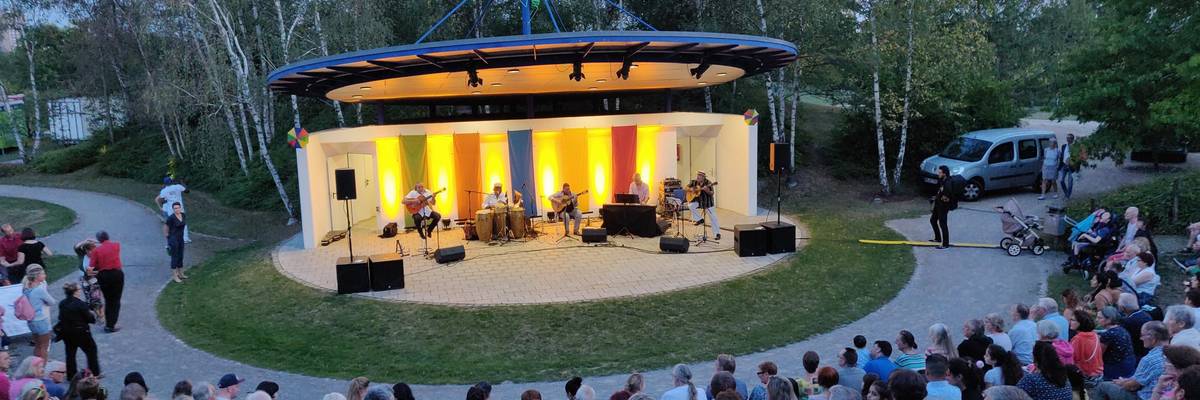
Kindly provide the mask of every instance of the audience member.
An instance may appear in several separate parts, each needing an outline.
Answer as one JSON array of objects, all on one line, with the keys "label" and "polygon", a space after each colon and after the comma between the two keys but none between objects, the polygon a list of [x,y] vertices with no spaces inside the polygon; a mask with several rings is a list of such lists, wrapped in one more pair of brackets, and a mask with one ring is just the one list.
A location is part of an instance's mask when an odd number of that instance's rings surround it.
[{"label": "audience member", "polygon": [[[271,396],[267,393],[263,391],[252,391],[246,398],[246,400],[272,400]],[[391,400],[390,392],[386,397],[377,397],[373,400]],[[369,395],[365,398],[371,398]]]},{"label": "audience member", "polygon": [[891,344],[883,339],[875,342],[871,349],[870,355],[871,359],[863,369],[868,373],[873,373],[877,375],[880,381],[886,384],[889,376],[895,369],[899,368],[890,358],[892,351]]},{"label": "audience member", "polygon": [[1043,319],[1037,323],[1038,342],[1044,342],[1052,345],[1057,352],[1063,365],[1070,365],[1074,363],[1073,356],[1073,350],[1069,342],[1062,339],[1058,336],[1060,332],[1056,324],[1052,321]]},{"label": "audience member", "polygon": [[1053,322],[1059,329],[1059,333],[1057,337],[1063,340],[1069,339],[1069,324],[1065,317],[1059,313],[1058,304],[1054,299],[1047,297],[1043,297],[1038,300],[1038,304],[1042,309],[1044,313],[1040,320],[1045,320]]},{"label": "audience member", "polygon": [[22,242],[20,234],[16,232],[10,224],[6,223],[0,226],[0,280],[11,282],[8,273],[9,269],[19,266],[19,251],[18,249]]},{"label": "audience member", "polygon": [[177,382],[173,388],[171,396],[172,399],[177,399],[185,397],[191,399],[193,394],[194,388],[191,382],[187,380],[184,380]]},{"label": "audience member", "polygon": [[[718,354],[716,362],[716,370],[729,372],[732,377],[733,375],[736,386],[736,392],[744,399],[748,397],[748,387],[744,380],[736,378],[734,374],[736,370],[736,361],[733,355],[726,354]],[[716,394],[714,393],[709,393],[710,398]]]},{"label": "audience member", "polygon": [[897,368],[888,379],[888,388],[892,398],[895,400],[924,400],[927,396],[926,382],[924,378],[916,372],[910,369]]},{"label": "audience member", "polygon": [[343,394],[334,392],[332,392],[323,396],[322,400],[346,400],[346,398]]},{"label": "audience member", "polygon": [[33,355],[47,360],[52,333],[51,314],[51,307],[57,307],[58,301],[47,291],[46,274],[41,264],[30,264],[26,270],[22,285],[22,294],[29,302],[36,314],[32,320],[27,321],[27,325],[33,337],[34,345]]},{"label": "audience member", "polygon": [[1112,305],[1099,310],[1098,316],[1099,325],[1103,328],[1098,335],[1103,354],[1103,379],[1107,381],[1129,376],[1133,373],[1137,365],[1133,344],[1128,332],[1121,325],[1122,317],[1119,311]]},{"label": "audience member", "polygon": [[958,356],[969,359],[972,361],[982,361],[986,348],[994,342],[986,334],[983,320],[973,319],[964,322],[962,330],[964,338],[957,347]]},{"label": "audience member", "polygon": [[1120,378],[1100,383],[1093,391],[1094,397],[1098,400],[1132,400],[1136,399],[1149,400],[1153,392],[1153,387],[1157,382],[1163,372],[1165,360],[1161,347],[1169,341],[1170,335],[1165,325],[1157,321],[1151,321],[1142,325],[1139,335],[1144,346],[1148,350],[1146,356],[1142,357],[1133,375],[1129,378]]},{"label": "audience member", "polygon": [[[896,347],[900,352],[897,356],[894,361],[896,368],[900,368],[909,369],[915,371],[920,371],[924,369],[925,354],[920,352],[916,343],[914,334],[906,330],[900,330],[895,341]],[[885,377],[882,373],[880,376]]]},{"label": "audience member", "polygon": [[984,387],[982,379],[982,373],[971,360],[959,357],[950,359],[948,365],[948,370],[947,381],[960,389],[964,400],[981,400]]},{"label": "audience member", "polygon": [[1140,304],[1149,304],[1154,297],[1157,288],[1160,284],[1161,278],[1155,270],[1155,263],[1154,256],[1150,253],[1145,251],[1137,255],[1135,267],[1130,275],[1129,282],[1133,287],[1138,300]]},{"label": "audience member", "polygon": [[135,384],[126,384],[123,388],[119,395],[120,400],[142,400],[147,398],[147,390],[143,386]]},{"label": "audience member", "polygon": [[63,285],[64,300],[59,305],[59,338],[63,341],[65,349],[65,362],[66,378],[69,380],[73,379],[77,371],[77,351],[82,350],[87,361],[88,369],[94,374],[101,374],[98,358],[98,350],[94,339],[91,334],[91,324],[97,320],[82,297],[83,293],[77,282],[68,282]]},{"label": "audience member", "polygon": [[[1150,314],[1141,308],[1135,295],[1128,293],[1123,293],[1119,296],[1118,303],[1118,308],[1123,315],[1121,324],[1131,338],[1136,338],[1140,337],[1142,326],[1153,319]],[[1148,349],[1142,344],[1141,340],[1132,340],[1134,353],[1139,359],[1147,355]]]},{"label": "audience member", "polygon": [[64,398],[67,391],[66,365],[60,361],[49,361],[46,367],[46,374],[42,380],[49,395],[56,398]]},{"label": "audience member", "polygon": [[950,358],[958,357],[958,353],[953,343],[947,325],[940,323],[935,323],[929,327],[928,331],[930,344],[925,351],[926,355],[935,354],[940,354]]},{"label": "audience member", "polygon": [[0,397],[7,396],[11,389],[10,375],[8,374],[12,361],[11,356],[7,350],[0,350]]},{"label": "audience member", "polygon": [[407,383],[400,382],[393,385],[392,388],[393,395],[396,400],[415,400],[412,391],[410,387]]},{"label": "audience member", "polygon": [[[473,385],[483,391],[485,399],[489,399],[492,391],[492,387],[489,382],[485,381],[481,381]],[[594,392],[593,395],[594,398]]]},{"label": "audience member", "polygon": [[859,392],[851,388],[840,385],[836,385],[828,389],[828,400],[861,400],[862,398]]},{"label": "audience member", "polygon": [[839,378],[838,384],[842,385],[861,392],[863,385],[863,378],[866,373],[863,369],[858,367],[857,352],[851,348],[844,348],[839,355],[839,362],[837,371]]},{"label": "audience member", "polygon": [[816,374],[816,381],[817,385],[820,389],[819,393],[826,396],[819,396],[827,399],[829,395],[829,389],[835,386],[837,386],[840,378],[836,369],[827,366],[825,367],[820,367]]},{"label": "audience member", "polygon": [[8,395],[10,399],[15,399],[19,398],[25,385],[31,381],[41,382],[41,378],[44,374],[45,360],[36,356],[29,356],[22,360],[20,364],[10,379],[11,383]]},{"label": "audience member", "polygon": [[761,385],[756,386],[751,393],[748,399],[751,400],[767,400],[767,386],[771,378],[776,376],[778,373],[778,368],[776,364],[770,361],[766,361],[759,364],[756,374],[760,381]]},{"label": "audience member", "polygon": [[1195,365],[1182,370],[1176,379],[1177,386],[1175,392],[1175,396],[1174,400],[1200,400],[1200,371],[1200,366]]},{"label": "audience member", "polygon": [[1116,305],[1121,293],[1122,282],[1115,271],[1107,270],[1102,273],[1098,273],[1092,277],[1091,284],[1094,290],[1090,297],[1090,302],[1095,309],[1099,310],[1110,305]]},{"label": "audience member", "polygon": [[1084,377],[1095,380],[1099,380],[1103,373],[1103,353],[1098,336],[1095,331],[1095,323],[1090,313],[1078,308],[1072,313],[1069,321],[1071,329],[1077,333],[1070,340],[1073,358],[1073,364],[1077,366]]},{"label": "audience member", "polygon": [[96,235],[96,239],[100,243],[90,255],[88,274],[95,273],[104,298],[106,332],[110,333],[119,331],[118,321],[121,307],[120,303],[124,286],[124,276],[120,254],[120,243],[110,240],[108,233],[100,230]]},{"label": "audience member", "polygon": [[[717,400],[745,400],[737,394],[736,391],[727,391],[718,394],[714,399]],[[642,399],[648,400],[652,400],[652,398],[647,396]]]},{"label": "audience member", "polygon": [[692,381],[693,376],[692,372],[688,366],[684,364],[676,364],[672,370],[672,375],[674,382],[674,388],[666,392],[661,396],[660,400],[697,400],[707,398],[704,389],[696,387]]},{"label": "audience member", "polygon": [[[767,400],[796,400],[797,398],[793,384],[787,380],[777,376],[772,376],[767,383]],[[665,400],[668,398],[664,395],[662,399]]]},{"label": "audience member", "polygon": [[472,386],[468,388],[468,390],[465,399],[468,400],[487,400],[487,393],[482,389],[477,386]]},{"label": "audience member", "polygon": [[217,397],[217,390],[211,383],[205,382],[200,382],[193,384],[192,399],[194,400],[215,400]]},{"label": "audience member", "polygon": [[645,387],[644,378],[640,373],[633,373],[628,378],[624,388],[610,396],[610,400],[628,400],[635,395],[643,392]]},{"label": "audience member", "polygon": [[1194,320],[1200,323],[1200,288],[1189,286],[1185,291],[1184,304],[1190,307],[1193,313]]},{"label": "audience member", "polygon": [[993,344],[989,347],[985,357],[986,364],[992,367],[984,374],[984,383],[986,387],[997,386],[1012,386],[1016,385],[1024,374],[1020,361],[1013,352],[1006,351],[998,345]]},{"label": "audience member", "polygon": [[[82,400],[106,400],[106,395],[97,377],[93,376],[81,377],[78,381],[77,390],[78,398]],[[212,400],[212,397],[193,397],[194,400]]]},{"label": "audience member", "polygon": [[1013,326],[1009,331],[1009,336],[1012,342],[1012,352],[1015,354],[1022,364],[1030,364],[1033,362],[1032,351],[1033,346],[1037,339],[1036,324],[1030,317],[1030,309],[1022,304],[1017,304],[1012,307],[1011,317],[1013,321]]},{"label": "audience member", "polygon": [[1154,400],[1174,398],[1177,385],[1178,374],[1183,370],[1192,366],[1200,364],[1200,351],[1192,347],[1185,345],[1176,345],[1173,344],[1162,347],[1164,357],[1163,372],[1154,386],[1151,399]]},{"label": "audience member", "polygon": [[714,394],[719,394],[726,391],[731,391],[736,393],[736,383],[733,375],[727,371],[718,371],[713,376],[706,391],[708,396],[715,398]]},{"label": "audience member", "polygon": [[[542,400],[541,393],[536,390],[530,389],[523,392],[520,397],[520,400]],[[403,400],[398,397],[397,400]]]},{"label": "audience member", "polygon": [[[230,373],[222,376],[219,380],[217,385],[217,389],[215,397],[218,400],[230,400],[235,399],[240,390],[240,384],[244,382],[244,379],[240,378],[238,375]],[[355,382],[358,382],[359,377],[354,379],[351,384],[351,388],[354,388]]]},{"label": "audience member", "polygon": [[1033,400],[1072,400],[1073,394],[1068,378],[1068,372],[1054,346],[1050,342],[1040,341],[1034,346],[1034,357],[1037,370],[1025,374],[1016,385],[1028,393]]},{"label": "audience member", "polygon": [[564,389],[567,395],[567,400],[576,400],[576,395],[579,389],[582,385],[583,380],[582,377],[575,376],[570,379],[564,384]]},{"label": "audience member", "polygon": [[806,351],[802,357],[802,365],[805,372],[804,375],[796,380],[798,388],[798,396],[809,397],[823,393],[822,388],[817,383],[817,371],[819,367],[820,361],[819,355],[813,351]]},{"label": "audience member", "polygon": [[[596,400],[596,394],[594,389],[590,386],[586,384],[582,384],[576,394],[575,398],[578,400]],[[490,392],[485,398],[490,398]]]},{"label": "audience member", "polygon": [[[870,350],[866,348],[868,343],[865,336],[861,335],[856,335],[852,341],[858,356],[858,363],[856,366],[860,368],[865,368],[866,363],[870,360]],[[1200,307],[1200,302],[1197,302],[1197,307]]]},{"label": "audience member", "polygon": [[267,394],[273,399],[277,398],[280,388],[278,384],[272,381],[262,381],[256,386],[255,391],[259,391],[263,392]]},{"label": "audience member", "polygon": [[949,361],[946,356],[939,354],[931,354],[926,358],[925,365],[925,376],[927,380],[926,389],[926,399],[933,400],[962,400],[962,393],[961,389],[951,384],[947,380],[949,365]]},{"label": "audience member", "polygon": [[993,386],[983,391],[983,400],[1032,400],[1027,392],[1014,386],[1003,385],[1005,386]]},{"label": "audience member", "polygon": [[880,379],[873,382],[868,388],[867,396],[864,397],[868,400],[892,400],[893,398],[890,391],[889,386],[884,380]]},{"label": "audience member", "polygon": [[45,266],[44,256],[53,256],[53,254],[47,246],[38,240],[35,231],[31,228],[27,227],[22,229],[21,234],[21,243],[18,247],[17,261],[14,266],[8,269],[8,276],[11,283],[22,282],[29,266],[34,265]]},{"label": "audience member", "polygon": [[1007,351],[1012,351],[1012,340],[1008,333],[1004,332],[1005,320],[999,313],[989,313],[984,320],[984,324],[986,336],[991,339],[993,344],[999,345]]},{"label": "audience member", "polygon": [[1195,348],[1200,349],[1200,332],[1195,327],[1195,322],[1194,315],[1191,308],[1185,305],[1172,305],[1166,309],[1164,324],[1166,325],[1171,335],[1170,345],[1183,345]]},{"label": "audience member", "polygon": [[[368,378],[360,376],[353,379],[350,382],[345,395],[348,400],[362,400],[366,392],[370,385],[370,382]],[[225,381],[223,377],[221,381]]]},{"label": "audience member", "polygon": [[863,380],[861,392],[861,398],[867,398],[869,394],[870,389],[872,385],[879,381],[880,377],[874,373],[868,373],[864,375]]}]

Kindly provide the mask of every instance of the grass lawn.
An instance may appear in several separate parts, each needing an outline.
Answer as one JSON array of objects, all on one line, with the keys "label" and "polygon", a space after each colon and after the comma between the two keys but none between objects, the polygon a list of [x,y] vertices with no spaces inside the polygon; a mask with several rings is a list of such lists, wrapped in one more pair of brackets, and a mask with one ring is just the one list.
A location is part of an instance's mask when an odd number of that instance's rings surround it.
[{"label": "grass lawn", "polygon": [[[53,256],[45,258],[46,264],[45,266],[47,274],[47,282],[54,282],[78,270],[79,260],[74,254],[56,254]],[[48,288],[57,296],[62,291],[52,291],[56,288]]]},{"label": "grass lawn", "polygon": [[[283,227],[287,219],[285,213],[279,212],[249,211],[222,206],[210,195],[196,191],[192,191],[185,195],[190,227],[195,232],[223,237],[260,240],[266,243],[275,243],[299,231],[299,224],[281,229],[263,229],[263,227]],[[127,179],[112,178],[99,174],[93,166],[72,173],[57,175],[28,172],[8,177],[0,177],[0,184],[57,187],[105,193],[123,197],[155,209],[159,208],[153,201],[160,191],[161,185],[140,183]]]},{"label": "grass lawn", "polygon": [[301,285],[275,272],[266,246],[258,245],[222,253],[193,271],[189,285],[168,285],[156,304],[162,324],[188,344],[220,356],[262,367],[312,375],[345,378],[363,375],[382,381],[396,380],[429,384],[514,380],[529,381],[663,368],[675,363],[708,359],[720,352],[745,354],[792,343],[863,317],[893,297],[905,285],[915,265],[910,248],[885,246],[862,247],[853,240],[859,237],[901,238],[882,224],[898,212],[896,207],[846,206],[846,202],[819,202],[791,197],[785,209],[810,226],[813,239],[800,253],[768,271],[710,286],[645,297],[576,304],[473,308],[388,303],[326,294]]},{"label": "grass lawn", "polygon": [[18,232],[25,227],[32,227],[38,236],[46,236],[58,232],[74,223],[76,216],[75,212],[65,207],[54,204],[36,200],[20,198],[0,197],[0,223],[7,223],[12,225]]}]

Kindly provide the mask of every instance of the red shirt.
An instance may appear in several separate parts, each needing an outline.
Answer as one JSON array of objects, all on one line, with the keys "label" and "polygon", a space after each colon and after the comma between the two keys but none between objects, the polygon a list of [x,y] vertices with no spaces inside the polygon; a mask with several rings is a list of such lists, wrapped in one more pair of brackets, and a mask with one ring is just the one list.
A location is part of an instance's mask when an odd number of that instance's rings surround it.
[{"label": "red shirt", "polygon": [[97,271],[112,270],[120,270],[122,266],[120,256],[120,243],[113,241],[105,241],[93,250],[90,255],[90,267]]},{"label": "red shirt", "polygon": [[12,263],[17,260],[18,248],[22,242],[20,238],[19,234],[15,233],[10,235],[5,235],[0,238],[0,257],[4,258],[6,262]]}]

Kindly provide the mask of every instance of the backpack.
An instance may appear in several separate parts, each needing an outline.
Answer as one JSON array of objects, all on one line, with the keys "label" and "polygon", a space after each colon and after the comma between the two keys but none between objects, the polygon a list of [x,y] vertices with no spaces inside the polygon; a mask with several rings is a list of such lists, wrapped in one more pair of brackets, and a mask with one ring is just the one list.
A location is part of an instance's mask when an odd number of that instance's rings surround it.
[{"label": "backpack", "polygon": [[15,301],[13,305],[15,313],[15,317],[19,320],[24,321],[32,321],[36,316],[36,311],[33,307],[27,296],[23,294]]}]

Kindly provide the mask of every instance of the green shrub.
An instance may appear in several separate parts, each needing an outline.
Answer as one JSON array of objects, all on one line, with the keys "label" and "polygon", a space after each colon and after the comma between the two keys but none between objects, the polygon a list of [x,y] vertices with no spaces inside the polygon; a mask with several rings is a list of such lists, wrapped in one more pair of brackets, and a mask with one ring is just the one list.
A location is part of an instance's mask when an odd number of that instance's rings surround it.
[{"label": "green shrub", "polygon": [[99,171],[103,175],[120,178],[127,178],[148,183],[160,182],[163,176],[167,173],[170,156],[166,149],[166,145],[161,136],[142,133],[129,133],[126,137],[106,146],[98,158]]},{"label": "green shrub", "polygon": [[[1120,189],[1093,199],[1072,201],[1068,210],[1069,215],[1075,219],[1086,215],[1092,202],[1113,212],[1115,216],[1120,216],[1126,207],[1133,206],[1138,207],[1141,215],[1155,232],[1162,234],[1180,234],[1188,224],[1200,220],[1200,189],[1200,172],[1192,172],[1168,175],[1137,185]],[[1173,223],[1170,218],[1173,205],[1172,185],[1177,178],[1179,182],[1178,216]]]},{"label": "green shrub", "polygon": [[33,163],[33,169],[40,173],[62,174],[69,173],[90,166],[97,161],[99,146],[93,141],[88,140],[78,144],[57,149],[41,152],[35,159]]}]

